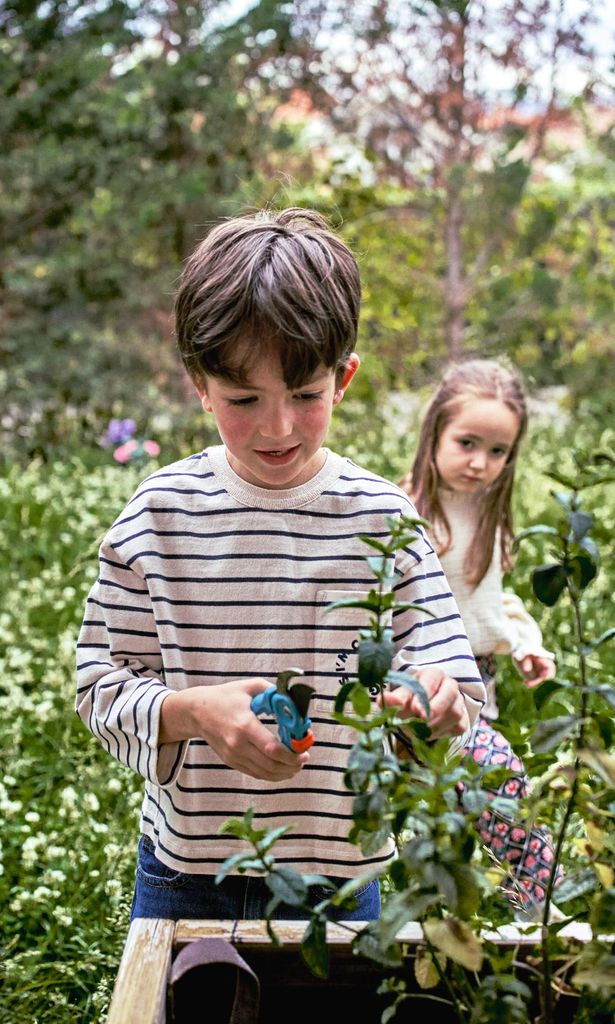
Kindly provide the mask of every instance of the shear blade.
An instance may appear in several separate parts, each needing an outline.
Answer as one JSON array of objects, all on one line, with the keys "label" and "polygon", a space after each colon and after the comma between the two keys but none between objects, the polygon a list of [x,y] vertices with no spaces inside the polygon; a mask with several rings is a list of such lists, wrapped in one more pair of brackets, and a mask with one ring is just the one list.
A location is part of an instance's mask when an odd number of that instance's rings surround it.
[{"label": "shear blade", "polygon": [[288,689],[288,694],[300,714],[303,718],[307,717],[310,700],[314,692],[314,688],[304,683],[296,683]]}]

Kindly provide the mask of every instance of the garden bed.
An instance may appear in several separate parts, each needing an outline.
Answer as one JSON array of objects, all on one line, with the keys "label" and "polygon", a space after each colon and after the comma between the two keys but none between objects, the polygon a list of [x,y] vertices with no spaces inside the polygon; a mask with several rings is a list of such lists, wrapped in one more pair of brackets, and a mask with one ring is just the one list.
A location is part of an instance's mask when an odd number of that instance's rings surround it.
[{"label": "garden bed", "polygon": [[[443,1024],[459,1019],[443,1001],[447,991],[440,985],[425,991],[418,986],[412,961],[424,943],[421,925],[410,923],[398,934],[406,952],[403,968],[386,968],[352,952],[350,928],[359,930],[362,925],[328,925],[327,938],[331,967],[328,980],[314,976],[304,962],[299,948],[306,926],[306,922],[279,922],[274,927],[282,945],[275,946],[268,935],[265,921],[213,921],[137,919],[130,926],[106,1024],[190,1024],[197,1021],[207,1024],[222,1024],[229,1020],[262,1024],[287,1024],[289,1019],[334,1020],[352,1018],[364,1024],[379,1024],[383,1012],[392,1001],[392,995],[378,995],[378,986],[387,978],[404,979],[410,997],[401,1004],[394,1019],[401,1024],[415,1020],[421,1012],[434,1012]],[[173,1001],[170,982],[177,957],[188,945],[209,938],[221,939],[232,947],[255,974],[260,985],[258,1014],[231,1017],[230,1010],[235,984],[235,969],[209,965],[193,976],[195,998],[188,1000],[191,1012]],[[537,927],[529,930],[508,926],[483,936],[505,950],[513,950],[519,976],[532,987],[532,975],[528,960],[536,954],[540,935]],[[559,931],[572,952],[581,948],[592,936],[588,925],[573,923]],[[556,1021],[560,1024],[572,1020],[578,999],[572,994],[559,997]]]}]

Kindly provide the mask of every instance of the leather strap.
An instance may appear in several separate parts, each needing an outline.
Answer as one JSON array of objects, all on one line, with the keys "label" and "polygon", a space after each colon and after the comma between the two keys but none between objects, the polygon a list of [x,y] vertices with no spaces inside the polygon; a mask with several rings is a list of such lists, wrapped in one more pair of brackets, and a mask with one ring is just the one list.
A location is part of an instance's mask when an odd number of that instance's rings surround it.
[{"label": "leather strap", "polygon": [[[174,1019],[180,1024],[201,1020],[213,1021],[212,1007],[222,1003],[221,985],[215,981],[215,966],[226,968],[226,978],[232,977],[232,968],[235,967],[235,985],[231,1004],[229,999],[223,1012],[227,1014],[220,1019],[232,1024],[256,1024],[260,1005],[260,983],[258,977],[229,941],[218,937],[207,937],[188,943],[172,962],[170,979],[174,1014]],[[201,1012],[205,1005],[206,1013]]]}]

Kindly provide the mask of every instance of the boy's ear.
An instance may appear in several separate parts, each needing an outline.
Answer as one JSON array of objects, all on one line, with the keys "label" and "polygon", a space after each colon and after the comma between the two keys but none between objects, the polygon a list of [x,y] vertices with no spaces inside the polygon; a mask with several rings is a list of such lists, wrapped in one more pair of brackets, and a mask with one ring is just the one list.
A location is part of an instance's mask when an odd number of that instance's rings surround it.
[{"label": "boy's ear", "polygon": [[336,388],[333,399],[333,404],[336,405],[341,401],[347,388],[352,380],[360,365],[360,357],[355,353],[351,353],[346,363],[340,386]]},{"label": "boy's ear", "polygon": [[197,391],[202,407],[205,412],[210,413],[213,411],[212,406],[206,392],[197,387]]}]

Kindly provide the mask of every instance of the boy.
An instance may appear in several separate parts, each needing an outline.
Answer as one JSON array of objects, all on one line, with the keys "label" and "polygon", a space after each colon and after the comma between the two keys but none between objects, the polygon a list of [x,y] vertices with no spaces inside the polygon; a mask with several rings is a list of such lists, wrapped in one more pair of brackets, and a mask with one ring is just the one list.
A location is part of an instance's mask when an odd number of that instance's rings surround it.
[{"label": "boy", "polygon": [[[336,883],[387,862],[394,850],[388,845],[367,861],[347,840],[353,799],[342,783],[354,733],[330,718],[341,676],[356,673],[356,637],[362,622],[356,609],[326,610],[331,601],[367,593],[374,583],[359,534],[386,537],[385,515],[414,514],[408,498],[396,487],[322,447],[334,406],[340,403],[360,363],[354,350],[360,305],[359,272],[354,256],[319,215],[303,209],[228,220],[212,230],[186,262],[176,300],[176,333],[180,353],[206,412],[214,415],[222,443],[154,473],[142,484],[101,545],[101,574],[90,595],[78,646],[77,713],[110,752],[146,779],[132,917],[261,918],[270,895],[262,878],[231,875],[216,887],[214,877],[226,859],[244,848],[239,840],[219,832],[220,824],[254,806],[256,827],[294,826],[276,845],[276,860],[305,873],[323,873]],[[396,558],[398,600],[429,603],[433,619],[407,610],[395,616],[396,669],[413,671],[430,697],[432,735],[460,736],[467,731],[485,695],[457,609],[433,550],[422,536]],[[295,754],[279,742],[276,731],[251,712],[250,701],[292,665],[302,668],[315,693],[309,708],[316,742],[309,752]],[[366,921],[380,914],[377,881],[358,893],[357,911],[341,915]],[[401,687],[386,697],[406,716],[421,714],[410,693]]]}]

